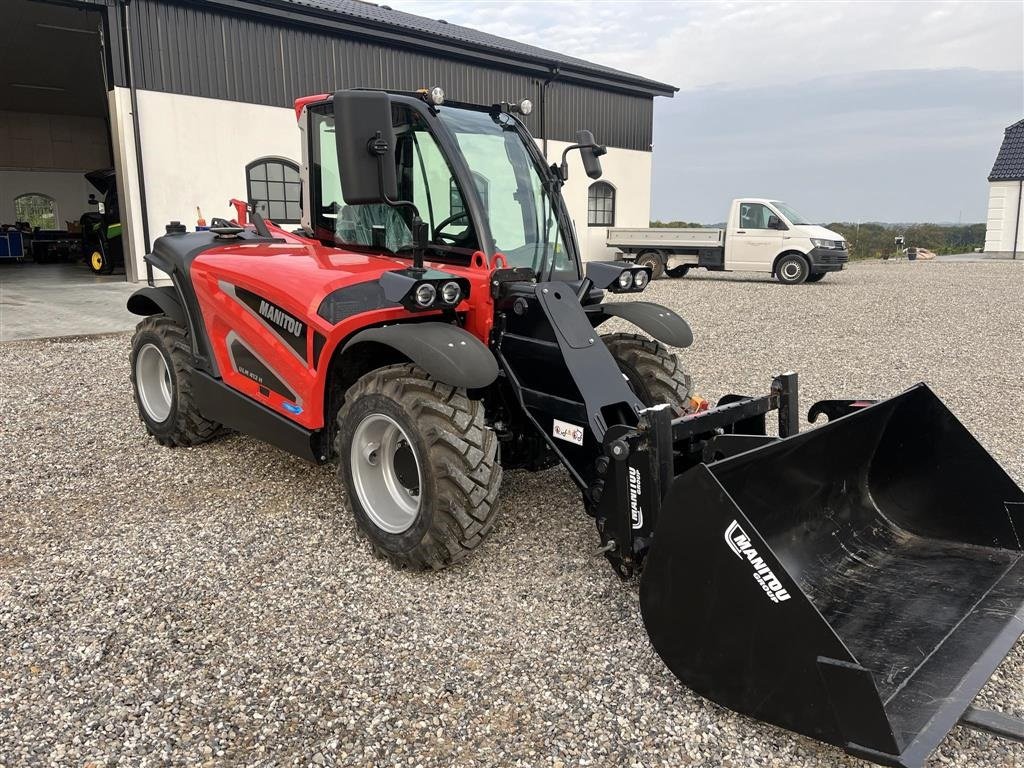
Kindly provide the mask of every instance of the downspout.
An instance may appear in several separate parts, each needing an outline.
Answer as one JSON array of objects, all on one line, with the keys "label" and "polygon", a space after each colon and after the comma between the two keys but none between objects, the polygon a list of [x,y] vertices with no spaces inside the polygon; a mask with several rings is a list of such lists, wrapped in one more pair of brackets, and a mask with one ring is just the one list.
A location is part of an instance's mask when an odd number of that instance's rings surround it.
[{"label": "downspout", "polygon": [[[139,201],[142,219],[142,231],[144,243],[144,253],[150,253],[150,235],[148,225],[148,213],[145,178],[141,145],[140,123],[135,74],[133,65],[132,48],[128,10],[131,0],[123,0],[122,12],[123,16],[122,20],[125,37],[125,47],[127,75],[130,93],[137,174],[139,189]],[[150,286],[154,285],[153,266],[146,260],[146,270],[147,282]]]},{"label": "downspout", "polygon": [[1018,238],[1020,226],[1021,212],[1022,192],[1024,192],[1024,179],[1019,180],[1017,212],[1015,222],[1015,229],[1013,249],[1012,259],[1016,260],[1018,245]]},{"label": "downspout", "polygon": [[550,70],[550,74],[542,83],[540,94],[540,127],[542,135],[542,149],[545,160],[547,160],[548,146],[548,139],[546,97],[548,85],[560,75],[560,69],[556,66]]}]

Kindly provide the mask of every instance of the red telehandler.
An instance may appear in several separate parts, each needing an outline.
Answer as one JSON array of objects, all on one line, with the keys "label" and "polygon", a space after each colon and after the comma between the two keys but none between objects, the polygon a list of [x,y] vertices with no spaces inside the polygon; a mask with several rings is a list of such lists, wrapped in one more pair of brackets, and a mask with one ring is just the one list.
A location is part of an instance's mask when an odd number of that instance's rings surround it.
[{"label": "red telehandler", "polygon": [[[481,106],[450,102],[436,89],[412,93],[350,90],[300,99],[295,105],[303,143],[301,228],[289,233],[253,213],[251,224],[216,221],[207,233],[170,225],[146,259],[171,277],[172,286],[142,288],[129,299],[128,308],[143,317],[131,345],[131,374],[141,420],[162,446],[195,445],[233,428],[314,462],[336,462],[357,523],[378,551],[400,566],[437,569],[467,556],[491,531],[503,468],[541,469],[560,463],[581,490],[583,510],[595,520],[603,555],[623,578],[639,574],[641,610],[653,646],[682,683],[726,707],[827,742],[882,765],[920,766],[957,722],[1024,740],[1021,721],[972,707],[972,700],[1024,631],[1024,493],[923,383],[884,401],[827,400],[811,406],[809,421],[825,414],[828,424],[800,434],[796,374],[778,375],[762,396],[731,395],[705,409],[669,347],[688,347],[692,330],[678,314],[650,302],[604,302],[606,292],[639,294],[650,280],[649,268],[622,262],[583,263],[561,193],[571,151],[579,151],[588,177],[599,178],[602,149],[586,131],[549,167],[517,114],[528,113],[528,103]],[[638,333],[600,334],[600,326],[612,316],[636,326]],[[774,413],[778,437],[765,427]]]}]

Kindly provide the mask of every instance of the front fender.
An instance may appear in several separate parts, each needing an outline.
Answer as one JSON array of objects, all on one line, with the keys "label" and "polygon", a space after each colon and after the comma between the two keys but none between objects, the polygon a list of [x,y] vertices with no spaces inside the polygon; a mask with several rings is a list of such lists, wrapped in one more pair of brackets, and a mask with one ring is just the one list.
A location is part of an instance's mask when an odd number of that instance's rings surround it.
[{"label": "front fender", "polygon": [[672,310],[657,304],[648,302],[612,302],[586,307],[587,314],[591,317],[592,324],[596,327],[612,316],[619,317],[633,324],[658,341],[671,346],[683,348],[691,345],[693,341],[693,333],[687,322]]},{"label": "front fender", "polygon": [[477,389],[485,387],[494,382],[498,375],[497,362],[488,348],[474,336],[458,326],[436,322],[400,324],[366,329],[357,333],[343,346],[342,353],[346,352],[360,344],[373,342],[391,347],[425,370],[432,378],[455,387]]},{"label": "front fender", "polygon": [[176,289],[172,286],[162,286],[158,287],[146,286],[134,292],[127,301],[127,309],[134,314],[142,316],[149,316],[157,314],[165,314],[184,328],[189,328],[187,316],[178,296]]}]

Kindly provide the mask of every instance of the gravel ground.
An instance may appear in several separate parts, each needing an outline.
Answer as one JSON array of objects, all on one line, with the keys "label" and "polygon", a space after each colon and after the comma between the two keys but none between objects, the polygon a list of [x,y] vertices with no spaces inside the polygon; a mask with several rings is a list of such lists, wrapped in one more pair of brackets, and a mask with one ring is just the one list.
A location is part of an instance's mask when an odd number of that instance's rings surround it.
[{"label": "gravel ground", "polygon": [[[443,573],[399,573],[374,558],[357,535],[330,467],[317,468],[238,435],[195,449],[163,449],[147,438],[131,403],[126,363],[128,335],[89,339],[0,344],[0,460],[5,467],[0,511],[0,765],[273,764],[560,766],[850,766],[863,764],[832,748],[722,710],[683,689],[650,649],[639,617],[636,584],[623,584],[594,552],[596,535],[564,473],[506,474],[502,516],[490,539],[467,563]],[[804,404],[826,396],[884,397],[925,378],[1012,475],[1023,484],[1024,264],[899,263],[858,264],[816,285],[785,287],[759,279],[701,275],[656,284],[647,293],[691,319],[697,341],[684,355],[703,395],[764,391],[773,371],[799,370]],[[958,727],[934,754],[933,765],[986,766],[1024,765],[1024,748]],[[1024,717],[1024,644],[1018,644],[983,693],[981,702]]]}]

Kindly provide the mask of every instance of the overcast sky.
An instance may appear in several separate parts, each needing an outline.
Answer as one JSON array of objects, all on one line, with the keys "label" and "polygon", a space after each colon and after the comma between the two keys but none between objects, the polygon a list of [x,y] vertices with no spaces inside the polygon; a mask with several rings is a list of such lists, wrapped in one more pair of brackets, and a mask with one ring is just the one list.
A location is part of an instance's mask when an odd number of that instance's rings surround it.
[{"label": "overcast sky", "polygon": [[673,98],[655,99],[652,217],[715,222],[724,218],[728,201],[737,195],[783,198],[816,221],[984,221],[987,207],[987,179],[1006,126],[1024,116],[1024,2],[714,2],[595,2],[387,0],[393,8],[482,30],[666,82],[682,89]]}]

